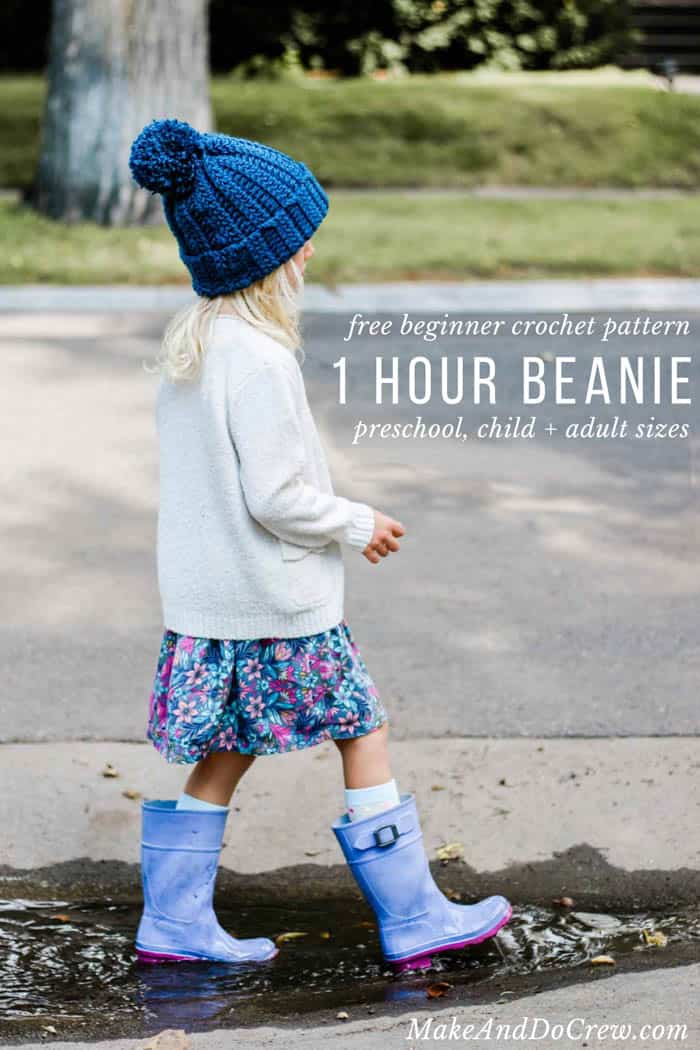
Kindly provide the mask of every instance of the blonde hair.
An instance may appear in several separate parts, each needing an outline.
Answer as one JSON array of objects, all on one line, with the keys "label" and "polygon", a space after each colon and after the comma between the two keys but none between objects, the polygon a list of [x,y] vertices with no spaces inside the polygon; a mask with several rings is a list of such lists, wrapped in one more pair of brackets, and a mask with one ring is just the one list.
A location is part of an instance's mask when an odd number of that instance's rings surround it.
[{"label": "blonde hair", "polygon": [[248,286],[233,293],[212,298],[199,297],[195,302],[177,313],[167,325],[154,369],[171,381],[193,380],[198,375],[213,321],[218,317],[224,304],[236,316],[252,324],[293,352],[300,346],[299,312],[299,297],[303,284],[303,275],[294,260],[290,259],[268,275]]}]

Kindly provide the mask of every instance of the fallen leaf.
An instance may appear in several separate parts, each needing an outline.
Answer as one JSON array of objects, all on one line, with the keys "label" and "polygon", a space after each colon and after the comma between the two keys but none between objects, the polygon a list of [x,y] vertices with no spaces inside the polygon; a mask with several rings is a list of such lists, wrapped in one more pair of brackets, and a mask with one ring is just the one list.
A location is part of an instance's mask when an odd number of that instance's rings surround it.
[{"label": "fallen leaf", "polygon": [[619,918],[602,913],[587,913],[579,911],[571,911],[571,916],[579,921],[589,928],[602,935],[611,936],[619,931],[623,924]]},{"label": "fallen leaf", "polygon": [[358,927],[367,928],[375,928],[375,923],[368,921],[364,920],[354,924]]},{"label": "fallen leaf", "polygon": [[138,1046],[136,1050],[188,1050],[191,1044],[189,1037],[184,1030],[174,1029],[167,1029],[149,1038],[147,1042]]},{"label": "fallen leaf", "polygon": [[445,786],[438,784],[435,784],[431,785],[431,791],[436,792],[442,791],[446,790]]},{"label": "fallen leaf", "polygon": [[339,1011],[336,1015],[336,1019],[345,1021],[349,1019],[349,1015],[347,1011]]},{"label": "fallen leaf", "polygon": [[308,936],[308,933],[304,931],[288,931],[280,934],[276,937],[275,942],[278,945],[297,939]]},{"label": "fallen leaf", "polygon": [[321,851],[308,850],[304,852],[304,855],[308,857],[314,857],[319,855]]},{"label": "fallen leaf", "polygon": [[328,931],[322,931],[320,934],[321,939],[327,940],[331,938],[331,933]]},{"label": "fallen leaf", "polygon": [[600,955],[595,957],[590,960],[592,965],[616,965],[615,960],[609,955]]},{"label": "fallen leaf", "polygon": [[51,1025],[44,1025],[46,1026],[42,1026],[42,1030],[52,1034],[56,1034],[57,1030],[55,1026]]},{"label": "fallen leaf", "polygon": [[661,931],[648,931],[646,928],[642,931],[644,939],[646,945],[650,946],[665,947],[668,942],[668,936]]},{"label": "fallen leaf", "polygon": [[67,922],[71,920],[71,916],[67,913],[57,913],[50,916],[51,919],[63,922]]},{"label": "fallen leaf", "polygon": [[450,982],[442,981],[428,986],[426,993],[426,998],[433,999],[440,998],[445,996],[451,987]]},{"label": "fallen leaf", "polygon": [[436,854],[438,860],[445,864],[451,860],[464,859],[464,848],[462,844],[458,842],[445,843],[437,849]]},{"label": "fallen leaf", "polygon": [[551,903],[555,906],[567,908],[572,908],[574,905],[574,900],[570,897],[564,896],[562,897],[553,899]]},{"label": "fallen leaf", "polygon": [[127,789],[122,792],[122,795],[128,799],[133,800],[137,800],[142,798],[142,794],[138,791],[129,789]]},{"label": "fallen leaf", "polygon": [[102,776],[106,778],[116,778],[120,776],[119,772],[115,768],[112,764],[108,762],[102,771]]},{"label": "fallen leaf", "polygon": [[454,890],[450,889],[446,889],[445,894],[449,900],[456,901],[462,901],[462,894]]}]

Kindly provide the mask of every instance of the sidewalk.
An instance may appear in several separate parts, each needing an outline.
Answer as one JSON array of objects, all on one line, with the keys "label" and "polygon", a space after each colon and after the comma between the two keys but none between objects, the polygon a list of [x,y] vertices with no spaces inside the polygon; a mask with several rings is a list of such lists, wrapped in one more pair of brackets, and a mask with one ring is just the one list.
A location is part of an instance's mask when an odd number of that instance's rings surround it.
[{"label": "sidewalk", "polygon": [[[332,287],[309,283],[304,290],[304,311],[310,314],[350,314],[355,311],[394,313],[405,311],[423,314],[442,311],[505,314],[567,311],[700,310],[700,278],[610,278],[580,280],[401,282],[339,285]],[[140,287],[125,285],[65,286],[38,285],[0,286],[0,313],[22,313],[30,316],[47,312],[111,313],[124,311],[166,313],[182,308],[193,300],[194,292],[186,285]]]},{"label": "sidewalk", "polygon": [[[394,742],[391,753],[400,790],[417,794],[428,853],[433,860],[441,843],[462,842],[467,868],[450,867],[450,874],[468,884],[471,874],[497,872],[498,884],[511,886],[510,870],[535,873],[521,891],[525,899],[588,892],[603,899],[634,898],[640,908],[660,905],[659,892],[693,902],[700,893],[700,868],[698,748],[695,738],[636,739],[414,739]],[[3,745],[0,772],[0,819],[4,841],[2,862],[11,869],[32,869],[76,860],[139,862],[140,799],[124,797],[125,790],[150,798],[178,796],[188,767],[167,764],[149,743],[75,742]],[[342,803],[342,777],[335,747],[330,743],[306,751],[259,759],[239,787],[221,865],[247,876],[310,863],[320,868],[343,863],[330,829]],[[583,844],[599,856],[584,873],[576,865]],[[32,792],[15,791],[27,769],[32,769]],[[103,777],[108,762],[119,776]]]}]

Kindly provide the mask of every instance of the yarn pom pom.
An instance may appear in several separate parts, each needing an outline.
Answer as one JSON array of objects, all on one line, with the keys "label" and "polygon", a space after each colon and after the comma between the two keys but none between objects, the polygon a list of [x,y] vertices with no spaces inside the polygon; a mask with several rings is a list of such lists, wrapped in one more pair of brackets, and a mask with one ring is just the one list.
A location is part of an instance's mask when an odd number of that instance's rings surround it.
[{"label": "yarn pom pom", "polygon": [[173,119],[154,121],[144,127],[132,144],[129,164],[132,175],[140,186],[162,194],[185,198],[193,189],[199,159],[202,155],[202,137],[198,131],[185,122]]}]

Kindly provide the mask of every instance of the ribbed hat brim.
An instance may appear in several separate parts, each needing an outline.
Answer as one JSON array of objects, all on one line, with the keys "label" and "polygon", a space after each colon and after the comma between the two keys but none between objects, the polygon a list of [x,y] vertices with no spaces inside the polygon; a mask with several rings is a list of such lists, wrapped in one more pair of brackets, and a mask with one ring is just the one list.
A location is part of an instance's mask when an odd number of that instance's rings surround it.
[{"label": "ribbed hat brim", "polygon": [[200,296],[211,297],[228,294],[245,287],[268,275],[297,253],[307,240],[313,236],[328,212],[329,204],[327,195],[310,171],[301,165],[303,176],[293,197],[288,200],[257,229],[241,241],[195,255],[184,254],[181,249],[180,256],[192,275],[193,288]]}]

